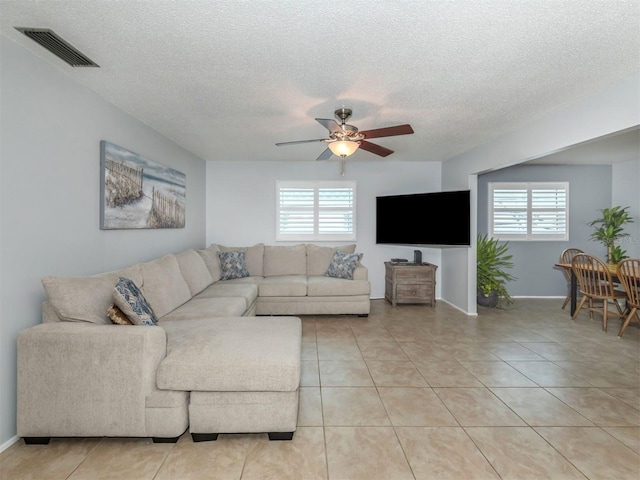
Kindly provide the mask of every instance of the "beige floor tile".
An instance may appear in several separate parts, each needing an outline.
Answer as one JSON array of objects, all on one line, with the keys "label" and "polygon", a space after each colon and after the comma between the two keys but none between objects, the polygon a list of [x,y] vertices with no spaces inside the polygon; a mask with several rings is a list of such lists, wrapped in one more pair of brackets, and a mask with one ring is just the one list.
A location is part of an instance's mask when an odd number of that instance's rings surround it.
[{"label": "beige floor tile", "polygon": [[415,363],[418,369],[430,386],[435,387],[483,387],[483,384],[475,377],[463,366],[458,362],[433,362],[423,363]]},{"label": "beige floor tile", "polygon": [[596,362],[587,362],[555,361],[557,365],[575,375],[587,381],[594,386],[606,388],[638,388],[640,384],[640,377],[629,374],[627,370],[622,370],[616,364]]},{"label": "beige floor tile", "polygon": [[324,422],[324,426],[387,426],[391,424],[385,409],[376,389],[372,387],[323,387],[321,390]]},{"label": "beige floor tile", "polygon": [[22,440],[11,446],[11,453],[3,456],[0,465],[0,479],[5,480],[19,479],[24,480],[39,480],[44,478],[54,480],[67,478],[84,460],[89,453],[100,446],[102,439],[92,438],[83,438],[79,439],[52,439],[49,445],[25,445]]},{"label": "beige floor tile", "polygon": [[395,429],[416,480],[462,480],[487,480],[499,478],[494,470],[462,428],[458,427],[400,427]]},{"label": "beige floor tile", "polygon": [[326,439],[326,448],[329,476],[332,480],[375,480],[379,479],[400,480],[414,480],[413,475],[394,431],[391,427],[327,427],[325,431]]},{"label": "beige floor tile", "polygon": [[417,326],[413,326],[405,324],[403,325],[391,325],[386,327],[389,332],[397,342],[408,341],[416,341],[420,340],[427,341],[429,340],[429,335],[421,328]]},{"label": "beige floor tile", "polygon": [[494,361],[498,362],[501,361],[499,357],[481,347],[479,347],[474,344],[468,344],[451,342],[450,344],[443,344],[442,348],[453,356],[456,361],[462,362],[485,361]]},{"label": "beige floor tile", "polygon": [[410,360],[416,363],[441,362],[444,361],[455,361],[454,357],[448,352],[435,343],[405,342],[399,342],[401,347]]},{"label": "beige floor tile", "polygon": [[98,480],[109,479],[120,480],[124,478],[135,478],[140,480],[153,479],[165,459],[174,446],[173,444],[154,444],[150,439],[110,438],[105,438],[97,448],[93,449],[79,467],[69,476],[69,480]]},{"label": "beige floor tile", "polygon": [[319,360],[340,360],[347,361],[362,360],[363,358],[359,348],[355,340],[347,340],[319,341],[317,346],[318,350],[318,356]]},{"label": "beige floor tile", "polygon": [[524,360],[522,361],[531,360],[545,360],[544,358],[521,345],[514,342],[502,342],[500,343],[491,343],[486,345],[487,350],[488,350],[499,358],[505,361],[514,360]]},{"label": "beige floor tile", "polygon": [[593,426],[593,423],[552,395],[542,388],[492,388],[491,391],[497,396],[522,419],[530,426]]},{"label": "beige floor tile", "polygon": [[459,423],[463,426],[521,426],[526,424],[491,392],[485,388],[436,388],[435,391],[440,398]]},{"label": "beige floor tile", "polygon": [[378,391],[391,421],[394,426],[458,426],[457,422],[431,388],[382,387],[378,387]]},{"label": "beige floor tile", "polygon": [[546,390],[558,398],[598,426],[636,426],[640,425],[640,412],[617,399],[596,388],[549,388]]},{"label": "beige floor tile", "polygon": [[395,340],[382,324],[366,325],[351,324],[352,331],[358,342],[371,341],[387,341],[392,342]]},{"label": "beige floor tile", "polygon": [[460,362],[464,367],[481,382],[488,387],[537,387],[537,384],[532,381],[504,362]]},{"label": "beige floor tile", "polygon": [[317,348],[317,344],[315,340],[309,341],[303,339],[302,343],[301,354],[301,360],[317,360],[318,358]]},{"label": "beige floor tile", "polygon": [[509,427],[494,428],[472,427],[465,429],[476,445],[504,480],[540,480],[544,479],[555,480],[584,479],[585,477],[568,461],[553,448],[531,428]]},{"label": "beige floor tile", "polygon": [[589,478],[596,479],[637,480],[640,476],[640,455],[625,446],[609,434],[599,428],[577,427],[540,427],[535,430],[584,474]]},{"label": "beige floor tile", "polygon": [[602,427],[602,429],[624,444],[632,450],[638,454],[640,454],[640,427]]},{"label": "beige floor tile", "polygon": [[550,343],[549,342],[539,343],[535,342],[531,343],[522,343],[523,346],[544,358],[550,361],[585,361],[589,358],[574,351],[573,348],[565,344],[561,344],[556,342]]},{"label": "beige floor tile", "polygon": [[550,361],[508,361],[507,363],[533,381],[540,386],[545,387],[588,387],[592,386],[589,382],[572,374]]},{"label": "beige floor tile", "polygon": [[[327,473],[323,427],[300,427],[295,433],[292,441],[270,441],[266,438],[252,445],[247,455],[241,480],[271,479],[278,480],[294,480],[303,479],[307,480],[327,479]],[[227,478],[225,477],[208,477],[212,478]]]},{"label": "beige floor tile", "polygon": [[260,441],[260,435],[220,435],[216,441],[200,442],[194,443],[189,434],[185,434],[172,449],[153,480],[173,480],[177,478],[184,480],[208,480],[214,478],[223,478],[228,480],[241,479],[242,472],[246,454],[251,444]]},{"label": "beige floor tile", "polygon": [[319,387],[300,387],[299,396],[298,426],[322,426],[323,424],[321,395]]},{"label": "beige floor tile", "polygon": [[320,379],[322,387],[337,386],[350,386],[354,387],[365,386],[374,386],[374,384],[366,364],[364,361],[335,361],[323,360],[319,362],[320,372]]},{"label": "beige floor tile", "polygon": [[319,369],[318,360],[301,360],[301,373],[300,386],[320,386]]},{"label": "beige floor tile", "polygon": [[374,382],[378,386],[419,387],[428,387],[427,383],[413,363],[408,361],[376,361],[367,361],[367,365]]},{"label": "beige floor tile", "polygon": [[352,340],[354,339],[354,336],[350,326],[347,322],[337,323],[331,323],[331,324],[316,322],[315,333],[316,331],[316,337],[318,341]]},{"label": "beige floor tile", "polygon": [[398,343],[394,341],[389,342],[375,341],[359,341],[358,343],[362,354],[365,360],[406,361],[410,360]]}]

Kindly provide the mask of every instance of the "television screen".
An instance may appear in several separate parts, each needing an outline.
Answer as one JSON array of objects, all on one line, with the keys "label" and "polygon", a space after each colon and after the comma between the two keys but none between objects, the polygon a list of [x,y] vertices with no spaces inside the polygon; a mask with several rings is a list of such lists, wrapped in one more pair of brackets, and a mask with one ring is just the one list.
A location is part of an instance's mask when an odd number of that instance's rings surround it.
[{"label": "television screen", "polygon": [[427,246],[470,246],[470,192],[466,190],[454,191],[386,196],[376,197],[376,244],[416,245]]}]

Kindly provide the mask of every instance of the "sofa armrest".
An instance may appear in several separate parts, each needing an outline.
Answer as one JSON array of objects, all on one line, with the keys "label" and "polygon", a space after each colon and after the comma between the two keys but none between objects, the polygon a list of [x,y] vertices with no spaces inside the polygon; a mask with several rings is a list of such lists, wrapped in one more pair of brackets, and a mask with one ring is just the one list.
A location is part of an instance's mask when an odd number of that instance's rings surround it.
[{"label": "sofa armrest", "polygon": [[57,322],[37,325],[19,333],[17,341],[17,421],[18,435],[22,437],[83,436],[145,436],[145,398],[156,386],[156,373],[159,363],[166,355],[166,335],[162,327],[101,325],[79,322]]},{"label": "sofa armrest", "polygon": [[359,265],[358,265],[354,271],[353,275],[353,279],[356,280],[368,280],[368,268],[361,264]]}]

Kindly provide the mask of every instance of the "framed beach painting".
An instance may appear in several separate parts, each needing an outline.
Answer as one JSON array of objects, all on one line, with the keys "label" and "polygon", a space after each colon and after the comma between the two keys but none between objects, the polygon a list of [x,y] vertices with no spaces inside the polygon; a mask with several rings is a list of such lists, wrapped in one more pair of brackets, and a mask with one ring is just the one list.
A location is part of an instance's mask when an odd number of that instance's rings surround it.
[{"label": "framed beach painting", "polygon": [[186,174],[155,162],[114,144],[103,140],[100,145],[101,196],[100,209],[100,229],[144,229],[167,228],[185,228],[186,182]]}]

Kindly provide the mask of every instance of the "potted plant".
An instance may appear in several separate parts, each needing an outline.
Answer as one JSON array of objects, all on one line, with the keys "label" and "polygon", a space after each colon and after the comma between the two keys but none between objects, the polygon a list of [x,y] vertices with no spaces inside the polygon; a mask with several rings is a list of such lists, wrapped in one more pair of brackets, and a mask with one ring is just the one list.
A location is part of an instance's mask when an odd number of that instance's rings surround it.
[{"label": "potted plant", "polygon": [[504,298],[508,304],[514,302],[506,288],[506,283],[517,278],[504,270],[513,267],[513,263],[511,261],[512,255],[508,253],[508,242],[504,242],[500,243],[497,239],[491,238],[486,235],[478,234],[477,239],[477,301],[479,305],[491,307],[495,307],[500,298]]},{"label": "potted plant", "polygon": [[629,207],[614,206],[614,207],[601,210],[602,216],[588,224],[594,228],[594,232],[589,236],[593,240],[601,242],[607,250],[607,255],[606,259],[609,264],[616,264],[625,258],[627,258],[626,253],[620,246],[616,246],[615,243],[619,238],[626,236],[623,226],[634,221],[627,211]]}]

